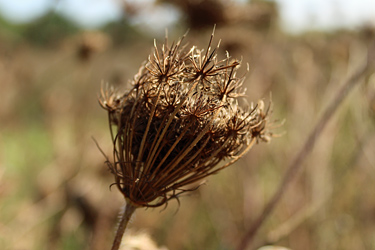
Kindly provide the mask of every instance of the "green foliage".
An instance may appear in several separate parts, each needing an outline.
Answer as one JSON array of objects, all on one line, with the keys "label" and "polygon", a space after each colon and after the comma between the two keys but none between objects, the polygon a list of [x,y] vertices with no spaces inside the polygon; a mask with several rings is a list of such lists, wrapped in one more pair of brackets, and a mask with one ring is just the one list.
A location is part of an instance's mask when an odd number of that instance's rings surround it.
[{"label": "green foliage", "polygon": [[21,27],[18,25],[13,24],[9,22],[1,16],[0,17],[0,38],[3,42],[4,40],[9,43],[8,44],[18,40],[20,40],[21,36],[20,35],[22,31],[22,27]]},{"label": "green foliage", "polygon": [[30,23],[25,26],[23,32],[23,36],[26,40],[32,44],[40,46],[52,46],[58,44],[61,40],[74,34],[78,33],[80,30],[75,24],[58,14],[53,12],[49,12],[44,16]]},{"label": "green foliage", "polygon": [[122,46],[120,45],[128,44],[143,38],[143,35],[138,31],[137,31],[136,27],[132,26],[126,19],[122,19],[122,20],[114,22],[112,22],[104,26],[103,31],[109,35],[112,39],[114,45],[117,46]]},{"label": "green foliage", "polygon": [[65,235],[61,241],[62,243],[62,247],[60,248],[64,250],[79,249],[84,249],[85,243],[83,239],[83,232],[80,230],[76,231],[76,232]]}]

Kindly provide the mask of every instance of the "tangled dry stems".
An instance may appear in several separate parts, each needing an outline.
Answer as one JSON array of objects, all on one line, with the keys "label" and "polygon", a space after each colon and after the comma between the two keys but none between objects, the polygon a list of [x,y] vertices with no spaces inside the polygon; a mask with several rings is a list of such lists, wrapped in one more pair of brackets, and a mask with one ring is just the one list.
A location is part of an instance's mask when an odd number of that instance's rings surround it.
[{"label": "tangled dry stems", "polygon": [[[268,129],[268,119],[270,107],[266,108],[262,100],[246,109],[239,106],[238,99],[244,95],[243,85],[244,77],[238,77],[236,73],[241,61],[231,59],[228,52],[223,60],[217,60],[217,48],[211,49],[213,34],[206,50],[199,50],[194,46],[188,51],[182,44],[183,38],[169,46],[167,41],[159,48],[154,44],[154,52],[140,68],[132,81],[132,89],[124,94],[107,87],[101,90],[100,104],[108,113],[113,144],[113,162],[107,162],[115,178],[115,184],[127,200],[135,206],[154,207],[162,205],[188,190],[182,188],[190,183],[195,183],[235,162],[242,156],[258,141],[269,141],[271,134]],[[224,164],[218,164],[230,159]]]}]

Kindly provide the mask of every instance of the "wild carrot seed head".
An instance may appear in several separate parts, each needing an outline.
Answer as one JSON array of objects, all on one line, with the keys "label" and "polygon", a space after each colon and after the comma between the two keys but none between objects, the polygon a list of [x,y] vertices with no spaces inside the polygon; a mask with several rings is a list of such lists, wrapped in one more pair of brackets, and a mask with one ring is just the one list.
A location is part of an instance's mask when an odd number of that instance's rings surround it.
[{"label": "wild carrot seed head", "polygon": [[[205,52],[194,47],[188,52],[181,44],[182,39],[169,47],[167,42],[159,48],[155,45],[154,52],[142,66],[132,81],[132,89],[125,93],[121,93],[108,89],[101,89],[100,105],[108,112],[113,144],[113,162],[107,162],[115,178],[115,183],[126,199],[137,206],[153,207],[165,204],[171,199],[186,191],[182,186],[196,182],[232,164],[241,157],[259,140],[268,141],[271,135],[267,123],[269,112],[264,110],[264,105],[262,101],[247,111],[238,105],[238,98],[243,95],[241,88],[244,78],[235,74],[241,62],[231,59],[228,54],[224,60],[217,60],[216,49],[211,50],[212,37]],[[227,159],[231,160],[224,164]]]}]

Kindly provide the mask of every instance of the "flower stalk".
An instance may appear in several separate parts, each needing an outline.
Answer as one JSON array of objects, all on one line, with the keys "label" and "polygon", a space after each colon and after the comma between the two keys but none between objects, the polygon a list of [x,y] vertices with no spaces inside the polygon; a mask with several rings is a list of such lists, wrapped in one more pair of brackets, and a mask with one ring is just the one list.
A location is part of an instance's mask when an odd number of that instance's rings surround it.
[{"label": "flower stalk", "polygon": [[236,162],[256,144],[261,141],[268,142],[272,134],[269,130],[270,105],[267,109],[262,100],[245,109],[239,106],[239,98],[244,97],[243,76],[236,76],[241,63],[231,58],[227,52],[225,59],[219,60],[216,53],[219,48],[211,49],[213,33],[206,50],[199,50],[194,46],[188,51],[182,44],[183,38],[169,46],[168,40],[161,46],[154,45],[154,52],[142,66],[132,81],[132,88],[125,93],[108,88],[102,88],[99,102],[108,113],[113,149],[113,161],[106,161],[115,179],[115,184],[127,202],[127,208],[121,221],[114,245],[119,243],[130,216],[137,207],[156,207],[167,204],[171,199],[178,199],[181,194],[196,189],[199,185],[191,189],[183,188],[187,185],[196,183]]},{"label": "flower stalk", "polygon": [[111,250],[118,250],[121,244],[122,238],[124,234],[125,230],[132,215],[137,207],[132,204],[130,203],[132,202],[127,202],[126,207],[125,205],[124,211],[121,217],[116,233],[115,238],[113,242]]}]

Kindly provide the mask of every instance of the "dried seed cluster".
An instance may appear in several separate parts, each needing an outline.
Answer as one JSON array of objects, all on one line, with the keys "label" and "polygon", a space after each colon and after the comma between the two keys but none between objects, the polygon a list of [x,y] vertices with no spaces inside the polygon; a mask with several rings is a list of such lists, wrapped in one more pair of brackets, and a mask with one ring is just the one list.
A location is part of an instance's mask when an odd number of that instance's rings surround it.
[{"label": "dried seed cluster", "polygon": [[[247,110],[242,109],[238,104],[238,98],[243,95],[241,88],[245,77],[237,77],[236,70],[241,65],[239,61],[231,59],[228,54],[224,60],[217,60],[216,49],[211,50],[212,35],[208,47],[205,51],[193,47],[188,51],[181,44],[182,39],[168,47],[167,39],[160,49],[155,44],[154,52],[143,65],[132,81],[132,89],[124,94],[108,89],[102,89],[100,101],[101,106],[108,111],[113,144],[113,162],[108,161],[109,166],[115,177],[115,183],[126,199],[136,206],[156,207],[165,204],[171,199],[186,191],[182,187],[200,180],[232,164],[247,152],[255,142],[269,140],[271,134],[267,131],[268,108],[266,111],[262,101]],[[219,163],[227,159],[231,159],[220,166]]]}]

